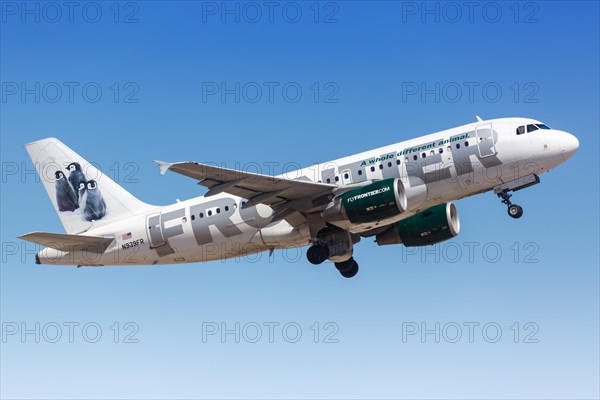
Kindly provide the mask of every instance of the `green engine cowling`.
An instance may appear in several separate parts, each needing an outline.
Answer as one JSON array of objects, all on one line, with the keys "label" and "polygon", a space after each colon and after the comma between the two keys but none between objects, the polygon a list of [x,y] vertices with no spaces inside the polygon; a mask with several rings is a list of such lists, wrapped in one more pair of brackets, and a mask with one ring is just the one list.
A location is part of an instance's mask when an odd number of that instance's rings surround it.
[{"label": "green engine cowling", "polygon": [[456,208],[453,203],[444,203],[430,208],[410,217],[393,224],[391,228],[377,235],[376,240],[379,245],[397,244],[401,243],[408,247],[423,246],[436,244],[456,236],[460,231],[460,222]]},{"label": "green engine cowling", "polygon": [[323,218],[327,221],[334,220],[347,220],[354,224],[367,223],[381,220],[395,216],[403,212],[407,209],[407,199],[402,182],[398,179],[385,179],[360,188],[349,191],[340,196],[339,201],[332,203],[330,207],[323,212]]}]

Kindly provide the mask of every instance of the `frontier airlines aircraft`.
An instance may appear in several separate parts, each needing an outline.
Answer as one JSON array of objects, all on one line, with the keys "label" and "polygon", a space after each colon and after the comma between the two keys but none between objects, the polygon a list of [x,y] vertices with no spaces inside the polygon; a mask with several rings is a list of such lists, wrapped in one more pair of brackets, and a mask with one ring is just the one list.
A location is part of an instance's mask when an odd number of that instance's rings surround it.
[{"label": "frontier airlines aircraft", "polygon": [[154,206],[140,201],[57,139],[47,138],[25,145],[67,234],[34,232],[19,237],[45,247],[35,256],[38,264],[89,266],[177,264],[237,257],[259,252],[294,247],[310,246],[306,253],[309,263],[318,264],[330,259],[343,277],[353,277],[359,269],[353,257],[354,245],[364,237],[374,237],[378,245],[426,246],[448,240],[459,234],[460,224],[454,200],[492,190],[506,206],[510,217],[521,218],[523,209],[510,201],[511,193],[541,182],[539,176],[569,159],[579,147],[578,139],[569,133],[551,128],[536,120],[524,118],[506,118],[483,121],[478,117],[476,122],[280,175],[270,176],[193,162],[174,162],[156,161],[162,174],[171,171],[191,178],[209,189],[203,196],[165,206]]}]

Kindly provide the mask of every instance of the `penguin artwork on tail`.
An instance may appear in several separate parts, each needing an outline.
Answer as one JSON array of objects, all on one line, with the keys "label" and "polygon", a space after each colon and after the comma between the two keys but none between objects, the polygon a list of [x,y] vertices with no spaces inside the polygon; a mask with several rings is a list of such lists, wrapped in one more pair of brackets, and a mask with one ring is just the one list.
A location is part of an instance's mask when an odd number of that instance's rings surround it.
[{"label": "penguin artwork on tail", "polygon": [[84,218],[88,221],[98,220],[103,218],[106,213],[106,206],[102,195],[95,180],[91,180],[87,182],[85,193],[87,197],[84,212]]},{"label": "penguin artwork on tail", "polygon": [[84,174],[81,170],[80,164],[76,162],[72,162],[67,166],[67,170],[70,171],[69,177],[68,179],[73,189],[77,191],[80,186],[80,182],[86,184],[87,180]]},{"label": "penguin artwork on tail", "polygon": [[73,211],[79,207],[78,202],[78,196],[68,180],[67,179],[62,171],[56,171],[55,173],[56,183],[55,181],[56,194],[56,198],[57,204],[59,211]]},{"label": "penguin artwork on tail", "polygon": [[85,209],[85,207],[87,199],[86,186],[86,182],[80,182],[79,184],[79,188],[77,189],[78,199],[78,204],[81,209]]}]

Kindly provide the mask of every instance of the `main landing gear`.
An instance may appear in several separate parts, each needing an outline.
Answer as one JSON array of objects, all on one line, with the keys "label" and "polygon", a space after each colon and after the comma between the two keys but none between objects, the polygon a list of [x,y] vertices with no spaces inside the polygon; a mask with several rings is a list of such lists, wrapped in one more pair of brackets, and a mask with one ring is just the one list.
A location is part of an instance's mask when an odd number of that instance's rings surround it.
[{"label": "main landing gear", "polygon": [[507,205],[508,207],[507,211],[509,216],[516,219],[520,218],[523,214],[523,210],[521,206],[512,203],[509,199],[513,196],[509,192],[509,190],[504,190],[496,195],[502,199],[502,203]]},{"label": "main landing gear", "polygon": [[335,226],[329,225],[318,231],[313,241],[313,245],[309,247],[306,253],[306,257],[311,264],[321,264],[327,260],[332,261],[337,269],[344,278],[351,278],[358,273],[358,264],[352,257],[353,245],[360,240],[360,236],[354,236],[349,232]]},{"label": "main landing gear", "polygon": [[324,243],[319,242],[309,247],[306,254],[308,261],[313,264],[316,265],[320,264],[327,260],[329,256],[329,247]]},{"label": "main landing gear", "polygon": [[358,264],[352,257],[346,261],[340,262],[335,262],[335,266],[343,277],[347,278],[351,278],[355,276],[358,272],[359,268]]},{"label": "main landing gear", "polygon": [[[308,261],[313,264],[317,265],[322,263],[328,259],[330,253],[328,244],[318,242],[314,245],[310,246],[306,253]],[[354,277],[358,272],[359,268],[358,263],[351,256],[348,260],[333,263],[343,277],[348,278]]]}]

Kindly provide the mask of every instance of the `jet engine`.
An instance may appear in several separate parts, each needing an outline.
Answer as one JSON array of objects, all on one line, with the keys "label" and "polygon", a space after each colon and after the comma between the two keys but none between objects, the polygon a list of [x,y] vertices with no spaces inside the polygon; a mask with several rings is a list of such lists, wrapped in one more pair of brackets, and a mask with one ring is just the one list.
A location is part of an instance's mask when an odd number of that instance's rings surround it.
[{"label": "jet engine", "polygon": [[409,210],[415,210],[427,199],[427,187],[419,178],[411,177],[405,183],[399,178],[386,179],[372,183],[366,186],[351,190],[336,197],[329,203],[321,215],[324,221],[354,232],[373,228],[373,226],[382,226],[398,220],[401,214]]},{"label": "jet engine", "polygon": [[402,243],[405,247],[423,246],[435,244],[452,238],[459,234],[460,230],[460,222],[456,208],[453,203],[443,203],[427,209],[415,215],[395,223],[388,229],[376,235],[376,242],[380,245],[398,244]]}]

